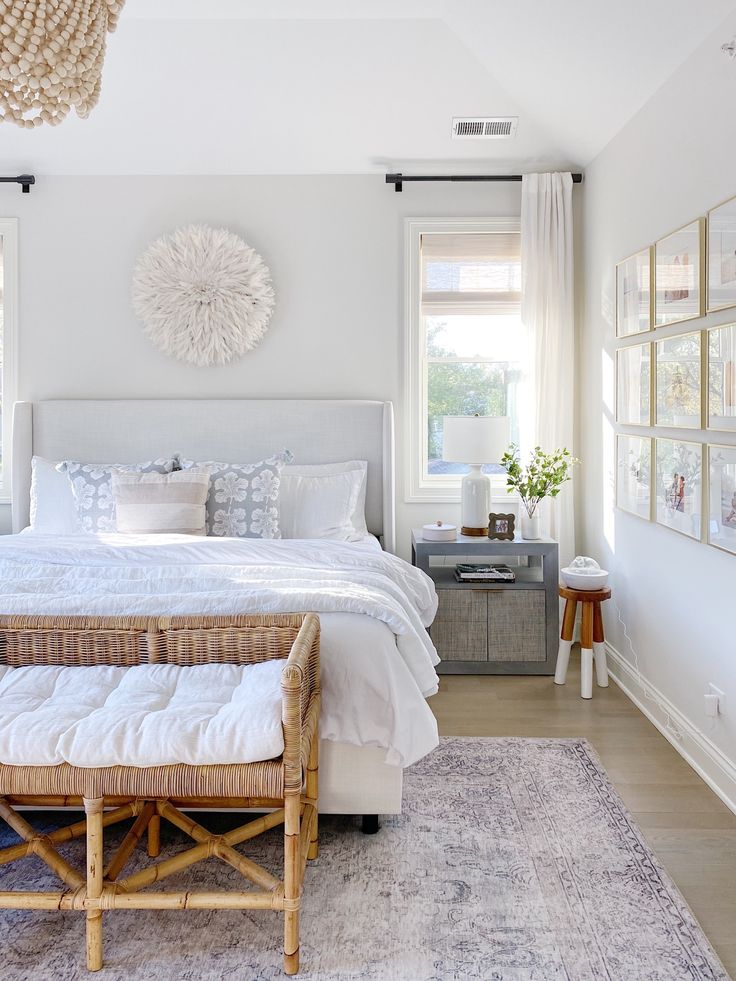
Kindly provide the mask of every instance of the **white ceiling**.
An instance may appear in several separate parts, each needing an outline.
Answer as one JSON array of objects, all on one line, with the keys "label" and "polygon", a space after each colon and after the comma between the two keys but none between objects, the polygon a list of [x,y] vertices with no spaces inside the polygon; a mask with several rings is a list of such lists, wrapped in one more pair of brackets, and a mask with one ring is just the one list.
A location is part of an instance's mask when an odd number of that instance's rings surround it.
[{"label": "white ceiling", "polygon": [[[209,0],[128,0],[117,31],[109,40],[101,101],[87,121],[70,117],[59,127],[25,131],[5,123],[0,129],[0,166],[3,171],[64,174],[319,173],[365,173],[390,169],[419,172],[441,169],[497,171],[585,166],[734,8],[734,0],[481,0]],[[518,134],[514,141],[454,141],[449,138],[452,115],[520,115]]]}]

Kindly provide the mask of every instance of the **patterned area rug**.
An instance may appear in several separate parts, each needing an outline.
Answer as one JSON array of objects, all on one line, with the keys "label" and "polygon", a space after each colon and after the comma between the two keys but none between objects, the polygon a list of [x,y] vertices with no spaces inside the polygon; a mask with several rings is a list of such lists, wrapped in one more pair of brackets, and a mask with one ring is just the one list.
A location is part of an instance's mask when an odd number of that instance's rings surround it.
[{"label": "patterned area rug", "polygon": [[[308,868],[305,885],[301,977],[313,981],[480,981],[671,981],[728,978],[680,893],[657,862],[609,782],[589,744],[578,739],[452,738],[405,775],[405,814],[388,820],[376,837],[363,837],[353,819],[323,819],[320,858]],[[99,977],[105,981],[233,979],[259,981],[281,978],[281,917],[272,912],[118,912],[105,914],[105,966]],[[2,911],[2,979],[89,979],[84,967],[84,922],[82,914]],[[170,879],[170,888],[241,888],[239,876],[221,863],[212,861]],[[24,872],[38,872],[32,883],[18,879],[17,866],[0,867],[0,888],[59,888],[34,857],[23,861]],[[261,840],[254,858],[277,871],[280,840],[277,830]],[[164,854],[172,854],[185,844],[167,825]],[[81,860],[82,851],[76,842],[64,852]]]}]

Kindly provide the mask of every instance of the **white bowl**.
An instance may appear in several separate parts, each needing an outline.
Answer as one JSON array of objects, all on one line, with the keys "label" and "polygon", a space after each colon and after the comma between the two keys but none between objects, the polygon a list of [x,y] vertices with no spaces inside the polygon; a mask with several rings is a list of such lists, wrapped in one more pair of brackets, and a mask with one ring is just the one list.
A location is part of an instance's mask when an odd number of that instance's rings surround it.
[{"label": "white bowl", "polygon": [[598,590],[607,586],[609,574],[606,570],[596,570],[584,575],[580,570],[568,568],[564,568],[560,570],[563,581],[568,588],[580,590]]}]

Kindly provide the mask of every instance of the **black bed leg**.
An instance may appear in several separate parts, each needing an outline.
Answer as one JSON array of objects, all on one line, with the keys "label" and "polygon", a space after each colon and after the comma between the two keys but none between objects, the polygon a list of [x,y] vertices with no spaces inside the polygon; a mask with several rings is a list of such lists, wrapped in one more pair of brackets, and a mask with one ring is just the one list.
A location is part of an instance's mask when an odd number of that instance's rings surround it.
[{"label": "black bed leg", "polygon": [[362,822],[361,829],[363,834],[370,835],[376,834],[379,831],[380,827],[378,815],[374,814],[367,814],[362,816]]}]

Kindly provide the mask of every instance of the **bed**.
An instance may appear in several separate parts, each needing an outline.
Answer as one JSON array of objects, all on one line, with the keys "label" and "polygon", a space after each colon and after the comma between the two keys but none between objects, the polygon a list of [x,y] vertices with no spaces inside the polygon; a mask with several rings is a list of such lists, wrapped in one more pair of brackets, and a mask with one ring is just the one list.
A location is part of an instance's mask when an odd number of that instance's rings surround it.
[{"label": "bed", "polygon": [[[150,615],[317,611],[322,623],[323,698],[320,805],[322,813],[373,815],[401,812],[402,769],[430,751],[437,743],[437,726],[426,700],[437,689],[436,655],[424,629],[435,613],[436,597],[428,578],[394,556],[393,416],[390,402],[347,400],[56,400],[18,403],[14,410],[12,460],[13,535],[0,538],[0,612],[8,613],[117,615],[142,612]],[[192,459],[248,462],[262,459],[283,446],[293,450],[296,463],[333,463],[352,459],[367,460],[366,523],[370,534],[359,542],[285,541],[180,536],[52,535],[28,532],[32,456],[55,460],[129,463],[176,452]]]}]

